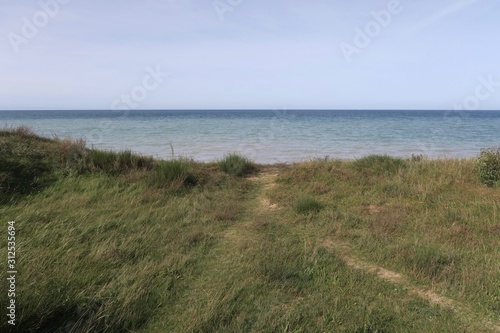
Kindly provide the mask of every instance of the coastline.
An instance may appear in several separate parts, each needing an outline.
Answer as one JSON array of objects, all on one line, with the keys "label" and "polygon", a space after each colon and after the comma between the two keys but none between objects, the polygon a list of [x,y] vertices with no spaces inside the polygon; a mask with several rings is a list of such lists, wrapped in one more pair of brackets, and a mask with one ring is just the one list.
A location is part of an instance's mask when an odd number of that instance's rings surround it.
[{"label": "coastline", "polygon": [[172,156],[182,156],[208,162],[220,159],[227,153],[236,152],[260,163],[300,162],[312,158],[322,158],[326,156],[343,159],[354,159],[373,154],[407,158],[413,155],[424,155],[430,158],[465,158],[478,156],[481,148],[498,146],[500,142],[500,111],[469,112],[466,117],[458,113],[442,111],[360,111],[356,112],[340,111],[300,111],[290,110],[222,111],[195,110],[191,111],[130,111],[126,114],[113,112],[67,111],[7,112],[0,114],[0,126],[30,126],[40,135],[47,137],[56,135],[60,138],[71,137],[75,139],[83,138],[89,147],[116,151],[129,149],[140,154],[166,159]]},{"label": "coastline", "polygon": [[[0,131],[0,215],[15,226],[16,244],[21,259],[16,264],[15,284],[17,325],[21,331],[53,331],[64,326],[70,330],[197,331],[238,330],[241,317],[254,325],[248,330],[278,329],[294,322],[303,327],[314,327],[316,331],[358,331],[368,325],[378,330],[403,331],[411,325],[418,331],[440,331],[497,332],[500,328],[497,306],[498,294],[499,231],[500,174],[492,173],[500,163],[500,152],[471,159],[429,159],[417,157],[404,159],[372,154],[356,160],[317,159],[302,163],[257,165],[243,155],[231,154],[218,161],[203,164],[186,159],[159,160],[125,151],[114,152],[88,149],[81,140],[40,138],[24,127],[10,131]],[[317,316],[331,309],[338,320],[330,321],[327,314]],[[206,322],[209,316],[227,319]],[[491,174],[497,180],[489,184]],[[377,312],[366,312],[375,306]],[[5,292],[0,299],[7,301]]]}]

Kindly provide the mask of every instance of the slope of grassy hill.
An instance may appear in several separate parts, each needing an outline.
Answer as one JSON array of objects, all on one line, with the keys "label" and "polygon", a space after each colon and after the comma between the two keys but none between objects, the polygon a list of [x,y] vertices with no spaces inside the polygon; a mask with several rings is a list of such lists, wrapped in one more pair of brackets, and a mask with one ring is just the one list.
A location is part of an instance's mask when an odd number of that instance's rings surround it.
[{"label": "slope of grassy hill", "polygon": [[[495,332],[500,330],[500,187],[482,185],[475,159],[457,160],[402,159],[373,155],[356,161],[321,160],[289,165],[260,166],[234,154],[217,163],[198,163],[185,159],[161,161],[127,152],[109,152],[86,149],[83,142],[40,138],[24,128],[0,131],[0,220],[4,226],[0,241],[1,257],[7,257],[7,221],[16,221],[16,327],[9,326],[3,314],[0,330],[18,332]],[[4,281],[0,298],[2,304],[9,302]]]}]

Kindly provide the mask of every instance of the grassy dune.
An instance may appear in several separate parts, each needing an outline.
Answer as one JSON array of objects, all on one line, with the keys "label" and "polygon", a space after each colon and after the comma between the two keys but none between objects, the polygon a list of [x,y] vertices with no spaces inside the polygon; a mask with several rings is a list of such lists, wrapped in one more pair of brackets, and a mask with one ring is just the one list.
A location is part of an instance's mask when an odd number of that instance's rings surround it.
[{"label": "grassy dune", "polygon": [[[229,155],[219,162],[199,163],[184,159],[159,161],[125,152],[105,152],[86,149],[83,142],[42,139],[25,129],[0,131],[0,219],[5,227],[0,240],[1,256],[6,259],[6,221],[16,220],[17,238],[17,324],[15,330],[2,320],[0,331],[36,332],[494,332],[500,329],[500,189],[494,181],[485,187],[475,160],[428,160],[423,158],[399,159],[382,156],[371,156],[355,161],[321,160],[282,166],[255,165],[238,155]],[[0,296],[1,304],[8,303],[4,282]]]}]

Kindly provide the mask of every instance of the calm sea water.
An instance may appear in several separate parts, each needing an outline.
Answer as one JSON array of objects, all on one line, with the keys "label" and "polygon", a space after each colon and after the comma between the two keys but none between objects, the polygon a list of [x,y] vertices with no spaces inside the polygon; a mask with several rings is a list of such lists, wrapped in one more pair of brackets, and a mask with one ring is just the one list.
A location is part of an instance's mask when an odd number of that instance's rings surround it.
[{"label": "calm sea water", "polygon": [[281,110],[257,111],[229,111],[202,110],[198,111],[0,111],[0,127],[27,125],[43,136],[83,138],[89,147],[118,150],[130,149],[136,152],[162,158],[169,158],[173,155],[189,157],[202,161],[213,161],[231,152],[238,152],[260,163],[290,162],[328,156],[332,158],[357,158],[371,154],[385,154],[404,157],[419,153],[433,158],[450,157],[469,157],[477,155],[482,147],[500,147],[500,111],[470,111],[461,113],[445,111],[285,111]]}]

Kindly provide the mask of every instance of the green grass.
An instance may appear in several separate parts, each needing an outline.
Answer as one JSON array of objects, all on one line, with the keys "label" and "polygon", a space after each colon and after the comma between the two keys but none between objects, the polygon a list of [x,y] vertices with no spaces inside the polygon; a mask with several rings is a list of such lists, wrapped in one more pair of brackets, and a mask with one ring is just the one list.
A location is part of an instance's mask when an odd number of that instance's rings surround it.
[{"label": "green grass", "polygon": [[151,185],[162,187],[171,185],[173,184],[179,186],[188,185],[195,185],[197,182],[196,176],[192,172],[190,169],[192,169],[191,164],[193,164],[188,161],[183,159],[176,159],[178,160],[159,161],[156,165],[152,173],[150,173],[148,180]]},{"label": "green grass", "polygon": [[295,210],[297,213],[301,213],[318,212],[323,208],[323,204],[316,200],[314,197],[310,196],[301,196],[297,201],[295,205]]},{"label": "green grass", "polygon": [[55,173],[58,164],[56,151],[58,146],[55,141],[36,137],[29,129],[23,127],[8,131],[0,131],[0,203],[10,199],[13,195],[18,194],[25,195],[45,187],[56,179]]},{"label": "green grass", "polygon": [[[316,161],[285,166],[254,166],[264,177],[243,178],[244,173],[224,171],[221,163],[198,163],[184,159],[159,161],[125,152],[104,152],[86,149],[83,142],[42,139],[25,130],[0,131],[0,174],[3,180],[0,221],[16,220],[17,270],[17,327],[8,328],[5,320],[0,323],[0,331],[29,332],[472,332],[491,332],[482,319],[499,320],[499,301],[500,189],[481,184],[476,160],[454,160],[400,159],[372,156],[355,161]],[[399,285],[379,279],[376,275],[350,266],[330,244],[334,242],[347,243],[352,249],[351,256],[405,274],[411,284],[429,289],[458,301],[479,317],[433,305]],[[0,239],[1,256],[6,257],[6,237],[5,233]],[[2,289],[0,304],[7,304],[7,293]],[[262,203],[263,196],[276,206],[272,209]],[[269,185],[269,171],[279,173]]]},{"label": "green grass", "polygon": [[236,176],[242,176],[247,175],[253,173],[257,170],[255,164],[245,157],[233,153],[226,156],[219,162],[219,164],[222,170],[227,173]]},{"label": "green grass", "polygon": [[[431,286],[443,294],[467,304],[476,309],[498,319],[499,302],[500,258],[498,253],[500,220],[500,191],[496,188],[488,188],[480,182],[474,160],[410,160],[388,164],[394,166],[389,173],[376,166],[377,172],[364,172],[388,158],[368,158],[376,163],[363,163],[361,169],[358,161],[349,162],[339,161],[314,162],[296,165],[279,176],[278,185],[271,194],[274,203],[295,210],[295,193],[312,196],[325,205],[320,213],[312,217],[308,216],[294,223],[303,223],[306,231],[312,237],[321,238],[325,235],[348,243],[355,248],[360,256],[388,268],[406,274],[419,284]],[[287,219],[294,220],[293,214]]]},{"label": "green grass", "polygon": [[373,174],[379,175],[384,174],[393,175],[407,166],[408,162],[400,158],[396,158],[388,156],[382,155],[370,155],[359,159],[358,159],[351,163],[351,166],[355,169],[360,172],[369,172]]}]

